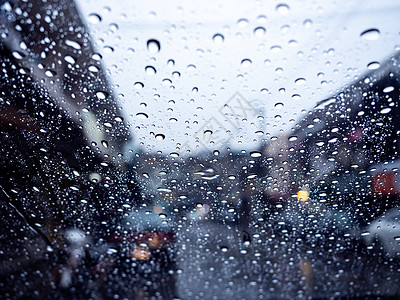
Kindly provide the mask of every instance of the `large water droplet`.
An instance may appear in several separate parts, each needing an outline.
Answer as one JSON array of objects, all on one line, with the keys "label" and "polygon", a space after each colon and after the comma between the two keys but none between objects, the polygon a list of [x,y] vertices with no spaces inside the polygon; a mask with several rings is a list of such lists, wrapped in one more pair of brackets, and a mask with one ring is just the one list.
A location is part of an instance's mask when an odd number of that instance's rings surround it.
[{"label": "large water droplet", "polygon": [[370,62],[367,66],[368,69],[373,70],[378,69],[380,67],[380,63],[375,61],[374,62]]},{"label": "large water droplet", "polygon": [[147,119],[148,117],[149,116],[145,113],[137,113],[136,116],[137,118],[142,119]]},{"label": "large water droplet", "polygon": [[156,134],[155,137],[156,140],[160,140],[160,141],[165,139],[165,135],[163,134]]},{"label": "large water droplet", "polygon": [[264,27],[259,27],[255,28],[253,32],[256,37],[261,37],[265,34],[266,30]]},{"label": "large water droplet", "polygon": [[145,70],[148,75],[155,75],[156,73],[156,69],[154,67],[150,66],[147,66],[146,65]]},{"label": "large water droplet", "polygon": [[213,38],[214,43],[218,45],[223,43],[224,41],[224,36],[222,34],[218,33],[214,35]]},{"label": "large water droplet", "polygon": [[76,60],[71,56],[70,55],[66,55],[64,58],[65,61],[71,64],[75,64]]},{"label": "large water droplet", "polygon": [[287,15],[290,9],[288,5],[283,3],[284,4],[278,4],[276,7],[276,11],[281,15]]},{"label": "large water droplet", "polygon": [[104,148],[108,148],[108,146],[109,146],[107,141],[106,140],[102,140],[101,142]]},{"label": "large water droplet", "polygon": [[243,19],[239,19],[237,22],[238,26],[242,28],[246,27],[248,25],[249,21],[247,19],[241,18]]},{"label": "large water droplet", "polygon": [[88,21],[93,24],[99,24],[102,20],[101,16],[97,14],[93,13],[88,16]]},{"label": "large water droplet", "polygon": [[65,40],[66,45],[71,47],[77,50],[81,49],[81,45],[78,42],[67,39],[68,40]]},{"label": "large water droplet", "polygon": [[366,40],[370,40],[371,41],[376,40],[380,38],[380,32],[379,30],[375,28],[371,28],[371,29],[366,30],[361,33],[360,36],[362,38]]},{"label": "large water droplet", "polygon": [[245,68],[249,67],[252,63],[253,62],[249,59],[244,59],[241,61],[241,65]]},{"label": "large water droplet", "polygon": [[138,89],[142,89],[144,86],[145,85],[141,82],[136,82],[134,85],[135,88]]},{"label": "large water droplet", "polygon": [[250,156],[255,158],[263,156],[262,155],[262,153],[258,151],[252,151],[251,153],[250,151]]},{"label": "large water droplet", "polygon": [[161,47],[159,40],[151,39],[147,41],[147,47],[148,51],[152,54],[158,53],[160,51]]},{"label": "large water droplet", "polygon": [[391,108],[384,108],[379,112],[382,114],[386,114],[390,112],[391,110]]},{"label": "large water droplet", "polygon": [[97,99],[101,99],[102,100],[107,98],[108,94],[108,93],[103,91],[99,91],[95,93],[97,94],[95,95],[99,98]]},{"label": "large water droplet", "polygon": [[301,85],[305,83],[306,81],[306,79],[304,78],[299,78],[295,80],[295,84],[297,85]]}]

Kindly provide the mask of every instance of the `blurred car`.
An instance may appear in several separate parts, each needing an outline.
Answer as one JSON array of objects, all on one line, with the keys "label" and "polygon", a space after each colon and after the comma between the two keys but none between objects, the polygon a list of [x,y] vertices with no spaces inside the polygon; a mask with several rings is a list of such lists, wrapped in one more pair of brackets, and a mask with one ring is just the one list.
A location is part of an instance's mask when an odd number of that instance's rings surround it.
[{"label": "blurred car", "polygon": [[149,282],[153,282],[152,287],[153,293],[159,291],[163,296],[172,298],[175,294],[175,255],[173,250],[175,239],[175,235],[173,231],[173,222],[172,215],[163,211],[160,205],[141,207],[133,210],[123,218],[121,223],[116,232],[107,239],[109,246],[109,254],[116,256],[117,265],[118,271],[123,273],[136,282],[143,282],[143,286]]},{"label": "blurred car", "polygon": [[382,246],[384,252],[390,257],[394,257],[399,255],[400,251],[400,207],[396,207],[391,209],[385,213],[380,217],[374,221],[366,228],[367,230],[363,235],[364,242],[370,246]]}]

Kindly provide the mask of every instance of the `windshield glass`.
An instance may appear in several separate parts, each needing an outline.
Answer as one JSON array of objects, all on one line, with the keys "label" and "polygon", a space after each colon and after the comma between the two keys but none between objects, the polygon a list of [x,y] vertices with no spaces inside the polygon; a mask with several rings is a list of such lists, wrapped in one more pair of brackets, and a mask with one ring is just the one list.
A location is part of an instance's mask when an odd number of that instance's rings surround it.
[{"label": "windshield glass", "polygon": [[395,1],[284,1],[226,1],[186,2],[178,0],[145,2],[92,0],[0,0],[0,212],[2,220],[0,231],[0,299],[211,299],[400,298],[400,202],[400,141],[400,39],[400,4]]}]

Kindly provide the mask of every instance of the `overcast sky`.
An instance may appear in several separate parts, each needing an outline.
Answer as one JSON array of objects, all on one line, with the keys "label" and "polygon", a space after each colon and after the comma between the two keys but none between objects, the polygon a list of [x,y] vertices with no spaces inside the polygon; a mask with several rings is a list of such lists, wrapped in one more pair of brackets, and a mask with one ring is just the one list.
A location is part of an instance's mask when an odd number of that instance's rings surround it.
[{"label": "overcast sky", "polygon": [[[126,118],[135,137],[135,146],[150,152],[177,153],[218,150],[222,151],[228,147],[238,150],[244,149],[248,151],[256,149],[262,139],[267,140],[272,136],[289,130],[301,116],[319,101],[330,96],[368,70],[370,62],[381,62],[400,49],[400,3],[396,1],[258,1],[135,1],[77,0],[93,36],[97,49],[103,56],[103,64],[109,71]],[[160,50],[154,42],[147,43],[153,39],[159,42]]]}]

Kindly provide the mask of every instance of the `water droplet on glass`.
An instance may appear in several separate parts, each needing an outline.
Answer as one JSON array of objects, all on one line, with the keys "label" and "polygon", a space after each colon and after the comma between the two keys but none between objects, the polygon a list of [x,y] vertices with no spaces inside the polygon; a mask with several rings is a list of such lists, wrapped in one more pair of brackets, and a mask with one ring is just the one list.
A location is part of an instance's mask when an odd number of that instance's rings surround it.
[{"label": "water droplet on glass", "polygon": [[117,116],[113,119],[118,122],[123,122],[123,118],[119,116]]},{"label": "water droplet on glass", "polygon": [[297,94],[293,94],[292,97],[293,100],[300,100],[301,99],[301,95]]},{"label": "water droplet on glass", "polygon": [[290,136],[288,139],[288,141],[295,141],[299,138],[296,136]]},{"label": "water droplet on glass", "polygon": [[312,26],[312,20],[310,19],[305,19],[303,22],[303,26],[308,29],[309,28]]},{"label": "water droplet on glass", "polygon": [[101,16],[97,14],[93,13],[88,16],[88,21],[93,24],[99,24],[102,20]]},{"label": "water droplet on glass", "polygon": [[228,247],[222,246],[221,249],[221,251],[225,253],[226,252],[228,251]]},{"label": "water droplet on glass", "polygon": [[275,108],[278,109],[282,109],[284,106],[284,104],[280,102],[279,102],[275,104]]},{"label": "water droplet on glass", "polygon": [[146,65],[145,70],[148,75],[155,75],[156,73],[156,69],[154,67],[150,66],[147,66]]},{"label": "water droplet on glass", "polygon": [[64,58],[65,61],[71,64],[75,64],[76,60],[71,56],[70,55],[66,55]]},{"label": "water droplet on glass", "polygon": [[19,59],[23,59],[25,56],[26,55],[21,52],[17,51],[13,51],[12,54],[14,57],[14,58]]},{"label": "water droplet on glass", "polygon": [[149,116],[145,113],[137,113],[136,116],[137,118],[142,119],[147,119],[148,117]]},{"label": "water droplet on glass", "polygon": [[394,87],[392,86],[387,86],[389,87],[385,87],[383,90],[384,93],[389,93],[393,91],[394,89]]},{"label": "water droplet on glass", "polygon": [[247,19],[241,18],[243,19],[239,19],[237,22],[238,26],[242,28],[246,27],[248,24],[249,23]]},{"label": "water droplet on glass", "polygon": [[382,114],[386,114],[390,112],[391,110],[391,108],[384,108],[379,112]]},{"label": "water droplet on glass", "polygon": [[52,77],[56,76],[57,73],[55,71],[51,70],[46,70],[45,73],[46,76],[51,78]]},{"label": "water droplet on glass", "polygon": [[174,60],[170,59],[169,61],[168,59],[167,66],[171,68],[174,67],[175,63]]},{"label": "water droplet on glass", "polygon": [[244,59],[241,61],[241,65],[245,68],[249,67],[252,63],[253,62],[249,59]]},{"label": "water droplet on glass", "polygon": [[372,41],[375,40],[379,39],[380,35],[380,31],[377,29],[374,28],[363,31],[360,35],[360,37],[366,40]]},{"label": "water droplet on glass", "polygon": [[95,53],[92,55],[92,59],[98,61],[102,59],[102,58],[101,54],[97,53]]},{"label": "water droplet on glass", "polygon": [[155,139],[160,141],[165,139],[165,135],[163,134],[156,134],[155,137]]},{"label": "water droplet on glass", "polygon": [[99,71],[99,68],[93,65],[90,65],[88,68],[88,70],[95,73]]},{"label": "water droplet on glass", "polygon": [[109,54],[113,53],[114,52],[114,48],[110,46],[105,46],[103,47],[104,53]]},{"label": "water droplet on glass", "polygon": [[263,156],[262,155],[262,153],[258,151],[252,151],[251,153],[250,151],[250,156],[255,158]]},{"label": "water droplet on glass", "polygon": [[218,150],[214,150],[216,151],[213,151],[213,155],[217,156],[221,154],[220,153]]},{"label": "water droplet on glass", "polygon": [[374,62],[370,62],[367,66],[367,68],[371,70],[375,70],[379,68],[380,67],[380,63],[375,61]]},{"label": "water droplet on glass", "polygon": [[224,41],[224,36],[222,34],[218,33],[214,35],[213,38],[214,43],[218,45],[223,43]]},{"label": "water droplet on glass", "polygon": [[192,71],[196,70],[196,66],[192,64],[191,64],[187,66],[187,70],[189,71]]},{"label": "water droplet on glass", "polygon": [[297,85],[301,85],[305,83],[306,81],[306,79],[304,78],[299,78],[295,80],[295,84]]},{"label": "water droplet on glass", "polygon": [[169,122],[174,123],[178,122],[177,121],[177,119],[175,118],[171,118],[170,117]]},{"label": "water droplet on glass", "polygon": [[265,34],[266,30],[264,27],[259,27],[255,28],[253,32],[256,37],[261,37]]},{"label": "water droplet on glass", "polygon": [[81,49],[81,45],[78,42],[67,39],[68,40],[65,40],[66,45],[71,47],[77,50]]},{"label": "water droplet on glass", "polygon": [[276,11],[281,15],[287,15],[290,9],[288,5],[286,4],[278,4],[276,7]]},{"label": "water droplet on glass", "polygon": [[213,132],[210,130],[205,130],[204,133],[204,135],[211,135]]},{"label": "water droplet on glass", "polygon": [[170,152],[170,156],[175,158],[179,157],[179,154],[174,152],[172,152],[171,154]]},{"label": "water droplet on glass", "polygon": [[109,146],[107,141],[106,140],[102,140],[101,142],[104,148],[108,148],[108,146]]},{"label": "water droplet on glass", "polygon": [[107,98],[108,94],[108,93],[103,91],[99,91],[95,93],[97,94],[95,95],[99,98],[97,99],[101,99],[102,100]]},{"label": "water droplet on glass", "polygon": [[282,47],[278,45],[275,45],[270,48],[272,54],[273,53],[277,53],[281,52],[282,48]]},{"label": "water droplet on glass", "polygon": [[180,78],[181,75],[180,72],[175,71],[175,72],[172,73],[173,78],[176,79]]},{"label": "water droplet on glass", "polygon": [[149,53],[154,54],[159,52],[161,47],[159,40],[151,39],[147,41],[147,48],[149,52]]},{"label": "water droplet on glass", "polygon": [[135,88],[138,89],[138,90],[143,88],[144,86],[145,85],[141,82],[136,82],[134,85]]}]

